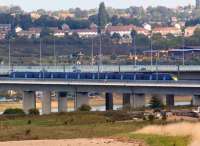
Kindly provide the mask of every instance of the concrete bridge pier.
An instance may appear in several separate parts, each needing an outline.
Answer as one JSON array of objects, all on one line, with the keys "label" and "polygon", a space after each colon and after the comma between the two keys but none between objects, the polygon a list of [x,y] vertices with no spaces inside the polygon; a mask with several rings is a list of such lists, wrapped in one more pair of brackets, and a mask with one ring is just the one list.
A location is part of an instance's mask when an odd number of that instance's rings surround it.
[{"label": "concrete bridge pier", "polygon": [[126,107],[130,108],[134,108],[132,109],[137,108],[141,108],[145,106],[145,94],[123,94],[123,108],[128,108]]},{"label": "concrete bridge pier", "polygon": [[74,93],[76,94],[75,97],[75,108],[76,110],[83,105],[89,105],[89,99],[88,92],[77,92],[79,93]]},{"label": "concrete bridge pier", "polygon": [[59,92],[58,95],[58,112],[67,112],[67,92]]},{"label": "concrete bridge pier", "polygon": [[130,94],[128,93],[124,93],[123,96],[123,109],[129,109],[131,107],[130,102]]},{"label": "concrete bridge pier", "polygon": [[133,108],[140,108],[145,107],[145,94],[136,94],[132,95],[133,97],[132,98],[132,103],[133,101],[132,105],[133,103]]},{"label": "concrete bridge pier", "polygon": [[105,93],[105,99],[106,97],[105,103],[106,101],[105,105],[106,103],[106,111],[111,110],[113,110],[113,94],[111,93]]},{"label": "concrete bridge pier", "polygon": [[41,99],[42,101],[42,114],[45,114],[46,115],[51,113],[51,92],[49,91],[43,91]]},{"label": "concrete bridge pier", "polygon": [[172,108],[173,108],[175,104],[174,95],[172,94],[170,95],[166,95],[166,103],[167,107]]},{"label": "concrete bridge pier", "polygon": [[157,94],[153,94],[152,97],[155,97],[160,100],[161,103],[164,104],[165,95]]},{"label": "concrete bridge pier", "polygon": [[23,109],[26,114],[28,114],[29,110],[32,109],[36,108],[36,101],[35,92],[33,91],[24,91],[23,96]]},{"label": "concrete bridge pier", "polygon": [[200,95],[193,95],[192,101],[192,105],[195,106],[200,106]]}]

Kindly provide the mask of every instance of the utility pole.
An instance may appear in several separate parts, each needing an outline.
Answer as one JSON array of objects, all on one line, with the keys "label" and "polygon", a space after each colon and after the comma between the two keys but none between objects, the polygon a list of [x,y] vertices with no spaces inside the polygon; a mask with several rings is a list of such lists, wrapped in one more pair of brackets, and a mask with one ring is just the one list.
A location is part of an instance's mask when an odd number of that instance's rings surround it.
[{"label": "utility pole", "polygon": [[182,64],[184,67],[185,63],[185,40],[184,36],[185,28],[183,26],[182,31]]},{"label": "utility pole", "polygon": [[11,41],[9,36],[9,45],[8,49],[9,47],[8,60],[9,72],[11,71]]},{"label": "utility pole", "polygon": [[42,41],[40,37],[40,66],[42,70]]},{"label": "utility pole", "polygon": [[136,50],[137,52],[136,48],[137,50],[136,45],[136,36],[134,36],[134,64],[136,68],[137,62],[137,53]]},{"label": "utility pole", "polygon": [[99,61],[100,71],[102,71],[102,40],[101,31],[100,33],[100,41],[99,39],[100,43],[99,54]]},{"label": "utility pole", "polygon": [[153,66],[153,49],[152,36],[152,30],[150,33],[150,47],[151,61],[151,70]]},{"label": "utility pole", "polygon": [[94,46],[93,37],[92,40],[92,44],[91,57],[91,64],[93,68],[94,62]]},{"label": "utility pole", "polygon": [[57,66],[57,61],[56,52],[56,48],[55,35],[54,38],[54,65]]}]

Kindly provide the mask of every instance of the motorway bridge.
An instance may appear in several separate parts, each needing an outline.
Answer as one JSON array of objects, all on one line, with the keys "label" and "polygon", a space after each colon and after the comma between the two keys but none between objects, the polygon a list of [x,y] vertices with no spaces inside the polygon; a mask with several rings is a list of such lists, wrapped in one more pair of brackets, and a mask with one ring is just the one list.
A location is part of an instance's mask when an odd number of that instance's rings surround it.
[{"label": "motorway bridge", "polygon": [[26,72],[37,72],[41,71],[56,72],[71,72],[75,71],[88,72],[134,72],[158,72],[171,73],[175,75],[181,80],[200,80],[200,65],[187,65],[183,66],[169,65],[157,65],[159,66],[141,65],[137,66],[131,65],[104,65],[100,66],[94,65],[93,66],[89,65],[81,65],[77,66],[70,65],[66,66],[14,66],[10,68],[7,66],[0,66],[0,75],[5,75],[9,74],[9,72],[13,71],[17,71],[21,72],[25,71]]},{"label": "motorway bridge", "polygon": [[68,93],[73,93],[75,100],[75,109],[80,107],[81,105],[89,103],[88,93],[94,92],[95,93],[105,93],[105,99],[106,110],[113,110],[113,93],[122,93],[123,97],[123,107],[139,108],[145,106],[145,95],[149,94],[154,95],[165,95],[166,99],[166,104],[170,107],[174,107],[174,95],[193,95],[193,105],[200,105],[200,81],[141,81],[105,80],[72,80],[38,79],[18,79],[0,78],[0,90],[14,90],[23,92],[23,107],[26,112],[30,109],[35,107],[35,94],[38,90],[43,93],[41,98],[42,100],[42,114],[49,114],[51,111],[51,92],[57,93],[58,99],[58,112],[64,112],[68,110],[66,106]]}]

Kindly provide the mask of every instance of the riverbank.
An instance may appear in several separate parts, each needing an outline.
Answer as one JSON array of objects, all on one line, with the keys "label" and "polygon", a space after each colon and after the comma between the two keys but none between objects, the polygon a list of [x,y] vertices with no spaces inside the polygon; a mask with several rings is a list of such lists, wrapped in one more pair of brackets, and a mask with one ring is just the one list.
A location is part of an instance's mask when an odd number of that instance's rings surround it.
[{"label": "riverbank", "polygon": [[123,141],[123,142],[116,139],[97,138],[92,138],[94,139],[74,139],[56,140],[37,140],[33,141],[33,140],[26,141],[22,141],[4,142],[0,142],[0,146],[37,146],[35,145],[40,146],[144,146],[144,144],[143,143],[136,140],[134,142],[133,140],[128,142]]},{"label": "riverbank", "polygon": [[[12,144],[14,143],[8,141],[15,141],[21,145],[26,144],[27,140],[35,140],[40,142],[45,142],[42,140],[47,140],[47,143],[52,141],[56,142],[62,146],[62,141],[68,139],[67,141],[73,142],[77,140],[86,139],[86,141],[82,143],[86,146],[85,142],[92,142],[87,139],[94,139],[98,140],[99,138],[104,140],[109,139],[113,139],[117,140],[117,143],[109,141],[110,144],[117,146],[118,142],[122,142],[120,146],[127,145],[131,142],[138,142],[139,145],[131,145],[134,146],[172,146],[172,143],[176,143],[176,146],[187,146],[189,141],[189,137],[181,136],[152,136],[151,134],[142,136],[137,135],[133,137],[132,133],[152,124],[150,121],[144,120],[134,121],[132,117],[129,112],[121,111],[110,111],[108,112],[76,112],[60,113],[48,115],[38,116],[0,116],[0,142],[1,140],[0,146],[4,146],[3,144]],[[163,121],[155,121],[154,125],[156,124],[160,125]],[[44,143],[40,146],[50,145]],[[15,145],[4,145],[7,146],[18,146],[14,144]],[[88,146],[93,146],[92,144],[88,144]],[[152,143],[148,143],[150,140]],[[79,144],[82,142],[80,140]],[[77,144],[71,143],[75,145]],[[32,144],[35,145],[35,143]]]}]

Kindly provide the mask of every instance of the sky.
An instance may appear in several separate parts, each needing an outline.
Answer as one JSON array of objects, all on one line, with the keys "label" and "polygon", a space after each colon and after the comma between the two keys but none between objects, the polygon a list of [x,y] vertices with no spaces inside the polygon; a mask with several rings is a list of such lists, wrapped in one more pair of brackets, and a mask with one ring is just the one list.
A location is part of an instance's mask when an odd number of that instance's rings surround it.
[{"label": "sky", "polygon": [[21,6],[24,10],[29,11],[30,11],[42,8],[42,9],[49,10],[56,10],[74,8],[79,7],[82,9],[84,9],[97,8],[100,2],[104,1],[106,5],[107,6],[111,6],[115,8],[127,8],[131,6],[144,6],[142,7],[152,6],[163,5],[161,6],[174,7],[181,6],[190,4],[194,5],[195,4],[195,0],[0,0],[0,5],[17,5]]}]

